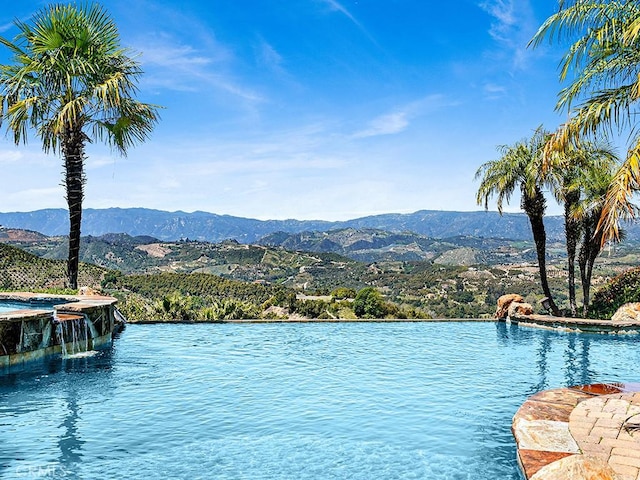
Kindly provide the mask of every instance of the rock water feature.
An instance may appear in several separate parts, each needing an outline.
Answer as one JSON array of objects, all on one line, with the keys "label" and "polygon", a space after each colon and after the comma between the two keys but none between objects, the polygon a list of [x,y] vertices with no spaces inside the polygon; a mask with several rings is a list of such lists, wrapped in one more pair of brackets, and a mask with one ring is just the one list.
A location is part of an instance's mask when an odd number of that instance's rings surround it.
[{"label": "rock water feature", "polygon": [[[25,366],[29,363],[59,355],[64,358],[111,346],[113,335],[122,327],[124,320],[115,305],[117,301],[114,297],[94,296],[50,296],[27,293],[1,293],[0,300],[23,303],[26,308],[0,313],[0,374]],[[38,308],[29,308],[29,301],[35,298],[39,300],[45,299],[53,305],[50,309]]]},{"label": "rock water feature", "polygon": [[54,323],[56,327],[57,342],[61,345],[63,358],[67,358],[83,352],[90,352],[89,339],[97,338],[99,335],[95,327],[87,315],[54,314]]}]

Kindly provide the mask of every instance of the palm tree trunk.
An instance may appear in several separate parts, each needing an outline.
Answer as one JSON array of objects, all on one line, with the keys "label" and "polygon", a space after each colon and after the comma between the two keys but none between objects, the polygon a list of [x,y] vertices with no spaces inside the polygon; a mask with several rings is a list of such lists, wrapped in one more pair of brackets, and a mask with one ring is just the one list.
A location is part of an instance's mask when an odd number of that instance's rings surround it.
[{"label": "palm tree trunk", "polygon": [[74,290],[78,288],[78,277],[82,211],[82,204],[84,196],[83,190],[85,181],[84,172],[84,136],[80,126],[74,126],[65,130],[62,136],[62,152],[64,159],[64,166],[66,197],[69,213],[70,224],[68,261],[67,265],[68,287]]},{"label": "palm tree trunk", "polygon": [[542,192],[538,186],[534,196],[530,198],[523,190],[522,201],[522,207],[529,219],[536,248],[539,270],[541,286],[544,294],[548,299],[551,311],[554,316],[561,316],[560,312],[554,301],[549,287],[546,270],[546,233],[543,220],[544,212],[546,208],[546,203]]},{"label": "palm tree trunk", "polygon": [[593,268],[596,259],[601,252],[602,238],[605,232],[599,231],[591,238],[591,248],[587,260],[585,282],[583,288],[584,292],[583,297],[585,317],[587,317],[588,312],[588,308],[590,304],[590,290]]},{"label": "palm tree trunk", "polygon": [[587,279],[587,264],[586,260],[587,256],[586,250],[583,254],[582,249],[586,249],[583,244],[579,258],[579,265],[580,273],[583,295],[583,317],[587,319],[588,313],[588,308],[590,292],[590,283]]},{"label": "palm tree trunk", "polygon": [[569,304],[571,316],[575,317],[577,313],[576,291],[575,282],[575,248],[572,254],[568,254],[568,282]]},{"label": "palm tree trunk", "polygon": [[593,233],[588,217],[583,220],[583,237],[578,259],[583,295],[583,316],[585,319],[588,315],[588,311],[590,283],[587,278],[587,266]]},{"label": "palm tree trunk", "polygon": [[578,239],[580,231],[580,222],[572,218],[572,211],[574,206],[579,200],[579,192],[572,192],[565,195],[564,214],[567,257],[568,269],[568,283],[569,303],[571,314],[575,318],[577,310],[575,281],[575,261]]},{"label": "palm tree trunk", "polygon": [[583,294],[583,315],[586,319],[588,315],[588,310],[590,303],[590,290],[593,267],[596,259],[601,251],[601,244],[604,233],[602,230],[596,232],[596,227],[599,216],[599,211],[597,216],[595,214],[590,218],[586,218],[584,222],[584,229],[583,240],[578,259],[580,268]]}]

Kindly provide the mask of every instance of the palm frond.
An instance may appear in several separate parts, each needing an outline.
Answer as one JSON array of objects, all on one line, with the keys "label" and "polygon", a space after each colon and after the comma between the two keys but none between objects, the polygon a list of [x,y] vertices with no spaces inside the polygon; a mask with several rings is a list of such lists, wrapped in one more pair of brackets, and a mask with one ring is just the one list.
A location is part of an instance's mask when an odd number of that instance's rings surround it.
[{"label": "palm frond", "polygon": [[116,147],[124,155],[127,148],[145,140],[158,120],[158,106],[138,102],[133,98],[137,90],[137,79],[142,72],[139,66],[120,45],[116,25],[102,7],[94,3],[79,6],[72,4],[53,4],[37,12],[30,24],[15,22],[19,32],[13,42],[0,37],[0,43],[8,47],[13,55],[13,63],[0,66],[0,111],[9,129],[14,131],[14,141],[19,142],[26,141],[28,133],[33,130],[42,139],[44,150],[58,151],[63,137],[73,124],[88,128],[98,139]]},{"label": "palm frond", "polygon": [[636,145],[630,152],[626,160],[615,174],[604,199],[601,217],[598,223],[597,229],[603,232],[603,243],[610,241],[619,241],[620,237],[620,222],[627,221],[636,218],[639,211],[637,206],[635,206],[631,200],[633,193],[640,188],[640,145]]}]

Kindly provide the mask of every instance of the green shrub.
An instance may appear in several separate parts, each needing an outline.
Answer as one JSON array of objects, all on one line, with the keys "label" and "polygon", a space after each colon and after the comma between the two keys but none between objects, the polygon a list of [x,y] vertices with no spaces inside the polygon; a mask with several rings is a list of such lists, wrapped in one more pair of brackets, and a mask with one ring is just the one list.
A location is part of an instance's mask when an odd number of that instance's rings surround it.
[{"label": "green shrub", "polygon": [[459,303],[470,303],[474,301],[474,296],[471,292],[462,290],[464,291],[458,291],[454,292],[451,296],[451,299]]},{"label": "green shrub", "polygon": [[350,299],[355,298],[357,293],[353,288],[340,287],[333,290],[330,295],[335,299],[341,300],[344,299]]},{"label": "green shrub", "polygon": [[621,306],[626,303],[633,302],[640,302],[640,266],[626,271],[614,278],[605,285],[595,291],[589,310],[589,316],[597,318],[610,318],[617,310]]},{"label": "green shrub", "polygon": [[358,292],[354,301],[353,306],[354,313],[361,318],[384,318],[386,314],[385,303],[383,300],[382,296],[374,287],[366,287]]},{"label": "green shrub", "polygon": [[289,311],[293,312],[298,313],[303,316],[310,318],[328,318],[327,311],[329,304],[321,300],[297,300],[294,305],[294,307]]}]

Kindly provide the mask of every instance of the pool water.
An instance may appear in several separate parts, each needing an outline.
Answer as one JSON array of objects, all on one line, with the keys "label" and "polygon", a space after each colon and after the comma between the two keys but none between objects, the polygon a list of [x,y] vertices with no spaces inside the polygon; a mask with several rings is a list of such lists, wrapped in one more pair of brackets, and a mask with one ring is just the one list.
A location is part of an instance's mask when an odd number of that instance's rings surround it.
[{"label": "pool water", "polygon": [[58,302],[54,303],[46,302],[39,302],[35,303],[25,302],[0,301],[0,314],[6,312],[18,310],[32,309],[45,310],[53,310],[53,306],[65,302]]},{"label": "pool water", "polygon": [[129,325],[111,349],[90,357],[51,362],[30,372],[0,376],[0,474],[1,478],[138,479],[389,479],[470,480],[521,479],[510,429],[512,416],[527,397],[542,389],[606,381],[637,381],[640,356],[637,337],[578,335],[490,323],[417,323],[375,324],[347,323],[343,324],[183,325]]}]

